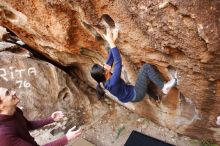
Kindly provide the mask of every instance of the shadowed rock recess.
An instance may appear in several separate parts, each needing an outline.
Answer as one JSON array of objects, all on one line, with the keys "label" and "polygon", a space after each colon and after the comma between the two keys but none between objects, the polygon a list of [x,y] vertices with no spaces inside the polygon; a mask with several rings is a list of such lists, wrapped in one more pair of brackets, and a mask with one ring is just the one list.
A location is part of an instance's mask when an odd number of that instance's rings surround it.
[{"label": "shadowed rock recess", "polygon": [[[119,36],[116,43],[121,53],[123,61],[123,72],[122,77],[134,84],[139,67],[146,62],[156,66],[167,81],[170,77],[169,70],[171,68],[177,71],[178,85],[166,96],[162,96],[161,102],[157,105],[152,98],[146,98],[141,102],[133,104],[123,104],[128,108],[141,115],[146,117],[159,124],[182,134],[201,139],[210,139],[220,142],[220,131],[215,123],[216,119],[220,112],[220,42],[220,2],[216,0],[209,1],[205,0],[101,0],[29,0],[22,1],[7,0],[0,0],[0,15],[1,13],[0,25],[4,26],[14,33],[26,44],[34,50],[54,62],[63,66],[72,66],[77,77],[89,86],[95,88],[96,84],[92,79],[89,71],[93,63],[103,63],[107,55],[108,46],[100,34],[104,33],[103,20],[107,22],[112,28],[118,27],[120,31]],[[56,86],[61,76],[51,69],[46,69],[47,64],[43,65],[36,63],[30,67],[29,63],[20,63],[16,73],[14,66],[19,64],[15,57],[11,56],[14,64],[10,66],[6,59],[3,64],[3,57],[0,58],[1,62],[0,70],[1,76],[0,80],[1,84],[9,86],[9,82],[15,78],[13,75],[17,74],[18,79],[24,73],[31,83],[34,94],[43,94],[38,97],[29,97],[25,102],[36,103],[36,106],[28,108],[36,108],[32,114],[28,109],[30,115],[38,113],[45,108],[47,100],[53,101],[47,109],[53,109],[57,100],[64,100],[59,103],[68,102],[67,106],[60,105],[67,110],[75,105],[80,108],[92,103],[95,97],[90,98],[90,92],[83,91],[75,84],[70,83],[68,79],[63,79],[66,85]],[[29,87],[30,83],[23,80],[16,84],[12,83],[15,88]],[[46,80],[47,76],[41,76],[42,79],[34,77],[37,73],[42,74],[46,71],[51,73],[44,73],[52,76],[52,81]],[[52,85],[57,88],[52,90],[49,86],[45,87],[37,82],[49,82],[44,85]],[[44,95],[44,93],[52,95],[47,99]],[[83,100],[83,105],[79,106],[80,100]],[[81,97],[83,98],[71,98],[71,96]],[[49,110],[44,114],[47,114],[53,110]],[[160,94],[157,90],[156,93]]]}]

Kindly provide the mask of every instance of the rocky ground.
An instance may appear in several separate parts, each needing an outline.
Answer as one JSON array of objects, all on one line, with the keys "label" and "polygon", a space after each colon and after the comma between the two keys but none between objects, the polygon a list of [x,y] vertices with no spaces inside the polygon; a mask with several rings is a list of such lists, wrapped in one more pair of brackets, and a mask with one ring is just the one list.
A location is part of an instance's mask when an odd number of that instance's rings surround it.
[{"label": "rocky ground", "polygon": [[[106,100],[107,106],[108,104],[109,109],[102,117],[97,119],[91,123],[87,124],[81,126],[83,130],[81,137],[94,144],[97,146],[123,146],[132,131],[135,130],[145,134],[164,141],[178,146],[198,146],[204,144],[212,145],[204,140],[197,140],[184,136],[178,134],[173,131],[158,125],[146,118],[141,117],[134,113],[119,105],[108,100]],[[47,129],[32,132],[33,136],[35,136],[38,143],[43,144],[64,134],[62,128],[64,129],[66,123],[65,121],[61,123],[57,123],[52,126],[49,126],[53,128]],[[71,146],[74,141],[68,144]]]}]

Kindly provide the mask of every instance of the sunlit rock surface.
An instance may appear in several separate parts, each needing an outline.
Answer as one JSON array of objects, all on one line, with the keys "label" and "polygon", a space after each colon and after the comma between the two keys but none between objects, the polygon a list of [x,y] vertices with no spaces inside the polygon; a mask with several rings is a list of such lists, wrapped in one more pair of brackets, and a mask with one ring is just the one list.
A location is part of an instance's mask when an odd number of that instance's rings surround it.
[{"label": "sunlit rock surface", "polygon": [[[134,84],[138,68],[145,62],[156,65],[166,80],[170,78],[168,68],[172,68],[176,70],[178,74],[178,85],[166,96],[162,96],[161,102],[157,105],[153,99],[147,98],[143,101],[137,104],[125,105],[132,110],[151,119],[155,122],[183,134],[198,138],[213,139],[220,141],[220,132],[215,124],[216,118],[218,116],[220,107],[220,88],[219,73],[220,69],[219,65],[220,59],[219,24],[220,2],[217,0],[210,1],[202,0],[175,0],[157,1],[135,0],[131,1],[125,0],[79,0],[73,1],[57,0],[38,1],[28,0],[20,2],[9,0],[1,0],[1,25],[11,30],[25,43],[35,50],[52,60],[65,66],[73,66],[75,71],[80,79],[90,86],[95,87],[95,82],[90,78],[89,71],[93,62],[100,63],[104,62],[107,55],[107,50],[106,43],[100,35],[104,32],[101,20],[105,20],[112,28],[117,27],[120,29],[119,37],[116,43],[120,50],[123,58],[124,73],[127,74],[129,81]],[[42,95],[49,91],[55,95],[58,90],[53,90],[44,91],[43,85],[35,88],[40,90]],[[75,89],[69,96],[76,94]],[[32,82],[40,82],[38,78]],[[9,65],[5,65],[5,67],[10,70]],[[42,102],[47,99],[42,96]],[[35,102],[34,97],[31,102]]]}]

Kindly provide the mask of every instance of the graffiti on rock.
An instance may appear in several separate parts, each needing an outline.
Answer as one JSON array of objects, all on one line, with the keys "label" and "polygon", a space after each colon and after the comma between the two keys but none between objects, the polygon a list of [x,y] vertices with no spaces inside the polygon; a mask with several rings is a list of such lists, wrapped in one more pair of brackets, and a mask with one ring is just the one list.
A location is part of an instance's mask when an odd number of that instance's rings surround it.
[{"label": "graffiti on rock", "polygon": [[18,86],[18,88],[23,88],[21,87],[27,88],[31,87],[31,83],[30,83],[26,80],[24,78],[32,76],[36,76],[37,74],[36,68],[32,67],[25,69],[18,69],[14,67],[10,66],[10,67],[6,69],[7,68],[0,68],[0,81],[1,79],[7,82],[10,81],[15,80],[15,82]]}]

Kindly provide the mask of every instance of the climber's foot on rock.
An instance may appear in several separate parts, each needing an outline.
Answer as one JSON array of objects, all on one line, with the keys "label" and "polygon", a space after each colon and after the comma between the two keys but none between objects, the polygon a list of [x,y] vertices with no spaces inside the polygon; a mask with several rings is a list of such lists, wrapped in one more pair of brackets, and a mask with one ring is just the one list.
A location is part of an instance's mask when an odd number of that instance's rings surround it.
[{"label": "climber's foot on rock", "polygon": [[165,82],[163,89],[162,87],[162,91],[164,94],[168,94],[172,87],[174,87],[176,85],[177,79],[174,78],[172,79],[166,83]]}]

